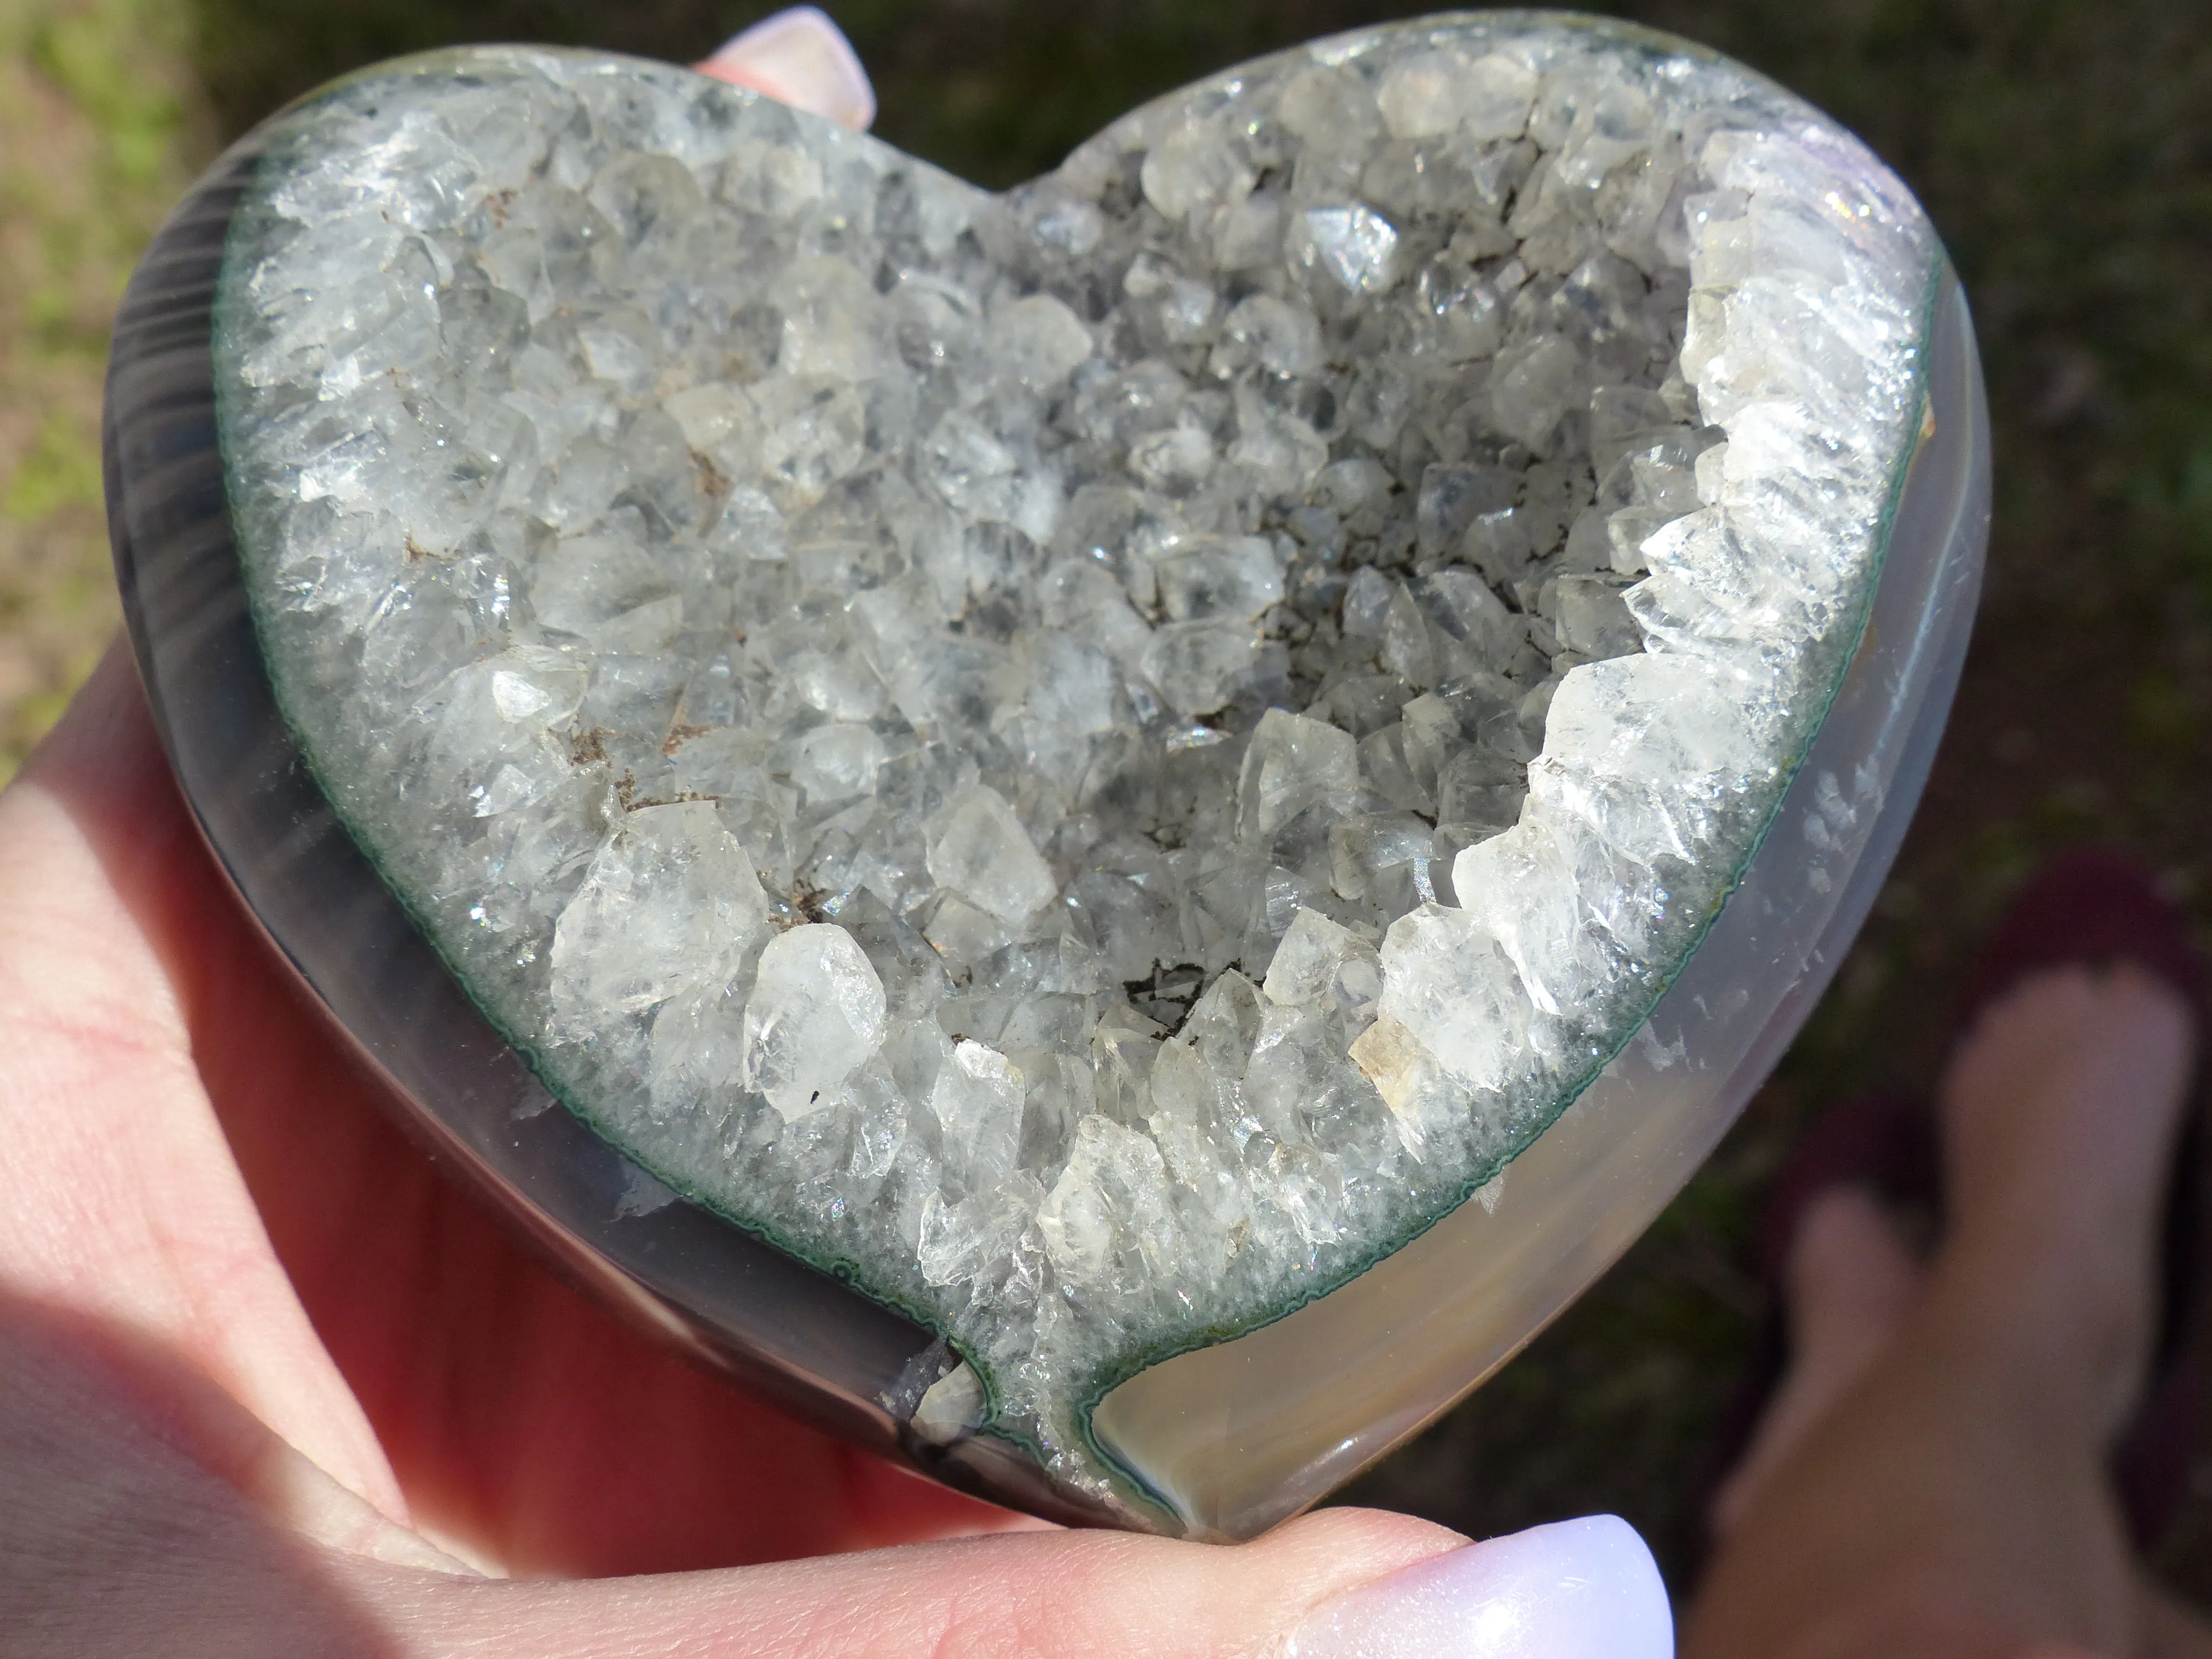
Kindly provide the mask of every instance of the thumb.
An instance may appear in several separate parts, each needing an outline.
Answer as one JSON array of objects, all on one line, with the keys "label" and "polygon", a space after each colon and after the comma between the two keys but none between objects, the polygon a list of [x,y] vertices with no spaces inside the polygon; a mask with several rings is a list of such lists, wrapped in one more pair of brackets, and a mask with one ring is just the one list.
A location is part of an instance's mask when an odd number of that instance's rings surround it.
[{"label": "thumb", "polygon": [[[514,1653],[544,1659],[906,1659],[915,1652],[989,1659],[1670,1659],[1668,1603],[1648,1552],[1626,1524],[1609,1517],[1563,1523],[1478,1545],[1410,1517],[1349,1509],[1315,1513],[1243,1547],[1216,1547],[1106,1533],[1030,1532],[685,1575],[530,1583],[465,1577],[416,1537],[353,1499],[143,1333],[0,1291],[0,1646],[12,1655],[112,1653],[254,1659],[308,1653],[410,1659]],[[781,1495],[762,1490],[756,1500],[772,1514]]]},{"label": "thumb", "polygon": [[1571,1522],[1476,1545],[1407,1517],[1340,1509],[1304,1517],[1249,1545],[1225,1547],[1103,1534],[1016,1534],[714,1573],[538,1584],[473,1581],[378,1567],[380,1620],[404,1656],[500,1650],[578,1659],[661,1653],[768,1659],[902,1659],[916,1653],[961,1654],[963,1659],[1227,1659],[1231,1656],[1279,1656],[1280,1659],[1671,1659],[1668,1603],[1649,1553],[1627,1524],[1610,1516]]},{"label": "thumb", "polygon": [[872,88],[853,47],[826,15],[811,5],[781,11],[751,26],[696,66],[700,71],[825,118],[856,131],[865,131],[874,119],[876,106]]}]

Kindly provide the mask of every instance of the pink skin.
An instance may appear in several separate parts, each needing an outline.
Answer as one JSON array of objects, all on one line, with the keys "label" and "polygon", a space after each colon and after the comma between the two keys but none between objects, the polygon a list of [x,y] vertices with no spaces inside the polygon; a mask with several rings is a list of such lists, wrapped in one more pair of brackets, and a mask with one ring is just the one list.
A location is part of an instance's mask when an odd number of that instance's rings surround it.
[{"label": "pink skin", "polygon": [[751,27],[694,67],[703,73],[811,112],[857,131],[866,131],[875,114],[875,98],[865,72],[849,44],[826,15],[811,6],[802,6],[778,13]]},{"label": "pink skin", "polygon": [[[776,1415],[635,1334],[563,1285],[398,1133],[239,910],[173,788],[127,653],[116,648],[0,801],[0,1648],[16,1656],[528,1654],[537,1659],[682,1655],[1210,1659],[1299,1650],[1311,1659],[1431,1654],[1441,1659],[1659,1659],[1672,1650],[1665,1601],[1648,1553],[1620,1522],[1579,1522],[1485,1546],[1410,1517],[1344,1509],[1309,1516],[1236,1549],[1048,1528],[937,1488]],[[714,70],[848,118],[861,108],[835,60],[783,33],[762,64],[726,49]]]},{"label": "pink skin", "polygon": [[[1648,1554],[1618,1522],[1496,1552],[1412,1518],[1341,1509],[1307,1517],[1238,1549],[1048,1529],[932,1486],[780,1418],[634,1334],[553,1278],[392,1128],[238,912],[173,791],[126,655],[114,652],[0,803],[0,1630],[9,1654],[533,1654],[1188,1656],[1263,1654],[1322,1609],[1310,1656],[1402,1650],[1326,1646],[1324,1637],[1394,1629],[1391,1574],[1426,1565],[1407,1592],[1426,1620],[1461,1594],[1475,1613],[1507,1594],[1526,1614],[1519,1641],[1459,1650],[1502,1659],[1581,1659],[1609,1607],[1641,1626],[1619,1656],[1665,1655],[1665,1606]],[[1326,1610],[1352,1590],[1366,1598],[1349,1620]]]},{"label": "pink skin", "polygon": [[2212,1634],[2146,1578],[2129,1552],[2104,1466],[2108,1447],[2142,1385],[2154,1303],[2154,1237],[2197,1043],[2191,1013],[2178,994],[2143,970],[2125,963],[2110,969],[2062,969],[2034,975],[1988,1008],[1957,1048],[1940,1096],[1949,1215],[1945,1240],[1928,1263],[1916,1261],[1871,1198],[1845,1189],[1809,1207],[1787,1269],[1796,1355],[1745,1462],[1719,1496],[1713,1519],[1723,1545],[1688,1621],[1684,1650],[1696,1659],[2173,1659],[2212,1654]]},{"label": "pink skin", "polygon": [[[1412,1518],[1342,1509],[1306,1517],[1237,1549],[1051,1528],[941,1490],[785,1419],[670,1356],[566,1287],[397,1133],[234,904],[173,789],[127,654],[117,649],[0,801],[0,1644],[10,1654],[297,1655],[767,1656],[1249,1656],[1297,1650],[1312,1659],[1422,1654],[1465,1659],[1664,1659],[1672,1644],[1663,1591],[1642,1543],[1618,1521],[1577,1522],[1483,1546]],[[865,125],[866,78],[823,46],[818,13],[763,24],[709,62],[714,73]]]}]

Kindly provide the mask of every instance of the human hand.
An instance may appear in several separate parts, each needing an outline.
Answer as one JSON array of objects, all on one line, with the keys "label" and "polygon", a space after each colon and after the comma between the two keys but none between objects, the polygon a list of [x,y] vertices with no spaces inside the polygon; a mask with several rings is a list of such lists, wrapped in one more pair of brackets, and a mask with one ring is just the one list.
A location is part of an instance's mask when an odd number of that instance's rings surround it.
[{"label": "human hand", "polygon": [[[1236,1549],[1045,1528],[937,1488],[784,1419],[634,1334],[564,1286],[401,1137],[239,908],[175,792],[126,653],[114,651],[0,803],[0,1647],[12,1654],[774,1655],[1483,1655],[1502,1659],[1653,1659],[1671,1650],[1665,1600],[1642,1544],[1618,1521],[1575,1522],[1480,1547],[1405,1516],[1329,1510]],[[806,102],[808,53],[784,40],[775,91]]]},{"label": "human hand", "polygon": [[0,1645],[11,1654],[427,1654],[1104,1655],[1494,1656],[1496,1659],[1656,1659],[1672,1650],[1665,1598],[1642,1543],[1618,1521],[1576,1522],[1479,1547],[1408,1517],[1334,1510],[1237,1549],[1042,1528],[933,1486],[786,1420],[631,1334],[548,1273],[398,1135],[238,908],[176,795],[127,654],[117,649],[0,801]]}]

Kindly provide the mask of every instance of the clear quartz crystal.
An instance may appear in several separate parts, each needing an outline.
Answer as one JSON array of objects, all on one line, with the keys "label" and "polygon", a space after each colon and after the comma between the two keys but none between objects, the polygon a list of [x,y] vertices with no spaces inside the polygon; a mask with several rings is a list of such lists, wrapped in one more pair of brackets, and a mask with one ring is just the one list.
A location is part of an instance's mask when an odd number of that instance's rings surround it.
[{"label": "clear quartz crystal", "polygon": [[806,924],[780,933],[763,950],[745,1009],[745,1054],[739,1082],[761,1096],[787,1121],[834,1103],[841,1086],[883,1046],[885,1036],[886,993],[866,955],[847,932],[831,924]]},{"label": "clear quartz crystal", "polygon": [[216,348],[224,438],[248,583],[279,697],[326,792],[473,994],[567,1103],[658,1174],[933,1322],[968,1362],[930,1394],[924,1433],[953,1439],[989,1418],[1073,1486],[1127,1498],[1081,1431],[1083,1405],[1146,1357],[1248,1328],[1342,1281],[1487,1182],[1633,1030],[1747,857],[1851,648],[1878,567],[1885,505],[1920,420],[1917,352],[1937,247],[1917,208],[1865,150],[1792,98],[1725,64],[1632,33],[1506,15],[1395,26],[1255,64],[1130,115],[1031,185],[994,198],[832,125],[667,67],[512,49],[431,58],[350,82],[284,116],[230,236]]}]

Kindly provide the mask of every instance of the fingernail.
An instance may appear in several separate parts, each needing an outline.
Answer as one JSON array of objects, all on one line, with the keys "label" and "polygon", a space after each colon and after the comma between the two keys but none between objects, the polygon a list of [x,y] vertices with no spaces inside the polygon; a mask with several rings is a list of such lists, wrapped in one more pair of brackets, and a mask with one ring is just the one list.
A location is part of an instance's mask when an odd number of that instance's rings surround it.
[{"label": "fingernail", "polygon": [[696,66],[702,72],[763,94],[857,131],[865,131],[875,118],[876,101],[867,76],[848,40],[825,14],[813,6],[799,6],[775,14],[742,32]]},{"label": "fingernail", "polygon": [[1673,1659],[1673,1627],[1668,1596],[1650,1551],[1632,1527],[1608,1515],[1552,1524],[1458,1549],[1351,1591],[1316,1609],[1291,1637],[1285,1659]]}]

